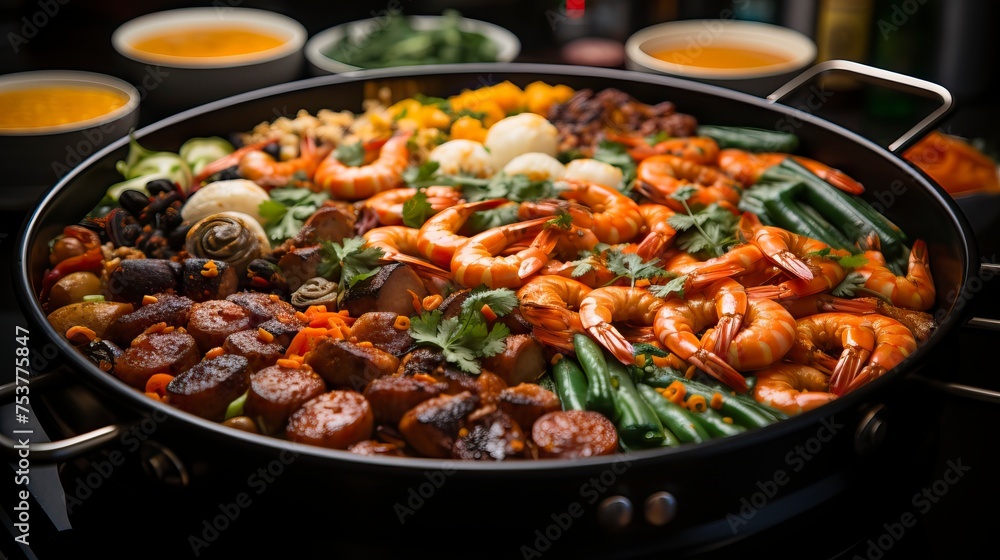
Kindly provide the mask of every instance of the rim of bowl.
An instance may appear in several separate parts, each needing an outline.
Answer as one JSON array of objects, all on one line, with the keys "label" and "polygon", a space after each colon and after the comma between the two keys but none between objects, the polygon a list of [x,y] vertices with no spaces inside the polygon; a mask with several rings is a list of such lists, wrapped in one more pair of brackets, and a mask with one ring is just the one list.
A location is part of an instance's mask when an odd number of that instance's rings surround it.
[{"label": "rim of bowl", "polygon": [[[785,27],[759,22],[725,19],[702,19],[673,21],[655,25],[636,31],[626,42],[626,56],[635,63],[652,70],[686,77],[720,79],[741,79],[773,76],[804,68],[815,60],[817,49],[815,42],[802,33]],[[673,46],[691,46],[695,48],[707,46],[715,41],[728,44],[736,43],[763,47],[772,52],[776,51],[791,57],[789,61],[771,65],[747,68],[706,68],[669,62],[654,57],[645,50],[652,44],[662,47]]]},{"label": "rim of bowl", "polygon": [[[211,7],[197,7],[160,11],[137,17],[119,26],[112,34],[112,45],[120,55],[140,63],[179,68],[206,69],[245,66],[279,59],[299,51],[306,42],[307,32],[304,26],[293,18],[271,11],[251,8]],[[137,38],[156,32],[212,26],[221,23],[238,23],[277,34],[284,42],[278,46],[258,52],[235,55],[204,57],[195,57],[149,54],[134,48],[133,43]]]},{"label": "rim of bowl", "polygon": [[36,136],[81,130],[113,122],[133,112],[138,108],[141,96],[137,89],[128,82],[108,75],[90,72],[65,70],[43,70],[16,73],[0,76],[0,92],[21,89],[27,89],[50,86],[78,86],[82,85],[97,89],[115,90],[127,96],[126,104],[102,115],[75,122],[39,127],[9,128],[0,128],[0,136]]},{"label": "rim of bowl", "polygon": [[[365,69],[327,57],[323,52],[336,44],[347,34],[364,35],[365,29],[378,25],[387,18],[368,18],[339,24],[318,33],[307,42],[305,48],[306,59],[316,67],[328,72],[336,73]],[[482,33],[497,46],[497,62],[511,62],[520,54],[521,42],[513,32],[501,26],[485,21],[468,18],[462,16],[459,25],[464,30]],[[402,16],[410,20],[416,29],[422,30],[433,29],[444,16],[418,16]]]}]

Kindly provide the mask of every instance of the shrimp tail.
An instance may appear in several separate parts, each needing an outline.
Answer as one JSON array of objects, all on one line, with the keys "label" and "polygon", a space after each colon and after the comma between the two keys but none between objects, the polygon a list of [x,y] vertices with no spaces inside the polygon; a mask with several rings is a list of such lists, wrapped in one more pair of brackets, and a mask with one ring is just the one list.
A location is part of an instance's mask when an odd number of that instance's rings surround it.
[{"label": "shrimp tail", "polygon": [[[844,394],[847,390],[847,388],[853,385],[860,386],[859,378],[867,360],[871,352],[865,349],[854,347],[849,347],[844,349],[831,376],[830,381],[831,392],[838,395]],[[866,373],[865,377],[869,376],[870,371]]]},{"label": "shrimp tail", "polygon": [[394,254],[386,256],[386,260],[405,263],[433,273],[447,277],[449,276],[449,272],[425,260],[401,253],[394,253]]},{"label": "shrimp tail", "polygon": [[860,195],[864,193],[865,189],[861,183],[841,171],[807,158],[796,156],[792,156],[794,160],[813,173],[828,183],[840,190],[849,194],[856,195]]},{"label": "shrimp tail", "polygon": [[748,389],[746,379],[723,359],[714,353],[700,348],[699,351],[689,357],[687,361],[699,368],[726,385],[741,393],[745,393]]},{"label": "shrimp tail", "polygon": [[636,252],[644,261],[648,261],[662,254],[674,237],[658,232],[650,232],[639,244]]},{"label": "shrimp tail", "polygon": [[634,364],[634,348],[614,327],[606,323],[602,323],[585,329],[599,344],[610,352],[622,363],[628,365]]}]

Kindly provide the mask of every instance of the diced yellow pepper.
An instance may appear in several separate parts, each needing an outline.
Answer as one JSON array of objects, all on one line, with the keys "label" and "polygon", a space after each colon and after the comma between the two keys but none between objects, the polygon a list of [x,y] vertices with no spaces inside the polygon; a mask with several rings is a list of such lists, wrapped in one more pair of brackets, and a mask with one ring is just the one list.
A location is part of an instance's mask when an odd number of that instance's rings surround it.
[{"label": "diced yellow pepper", "polygon": [[458,119],[452,124],[450,133],[452,139],[464,139],[482,142],[485,140],[487,130],[479,120],[469,116],[463,116]]}]

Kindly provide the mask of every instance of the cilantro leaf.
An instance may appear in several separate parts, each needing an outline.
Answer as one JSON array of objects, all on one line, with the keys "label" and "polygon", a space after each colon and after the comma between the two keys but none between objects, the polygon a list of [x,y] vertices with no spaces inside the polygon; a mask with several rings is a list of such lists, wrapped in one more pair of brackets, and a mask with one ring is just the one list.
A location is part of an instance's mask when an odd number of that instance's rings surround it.
[{"label": "cilantro leaf", "polygon": [[635,286],[635,281],[641,279],[648,279],[665,276],[670,273],[658,266],[659,258],[645,263],[637,253],[626,253],[619,249],[610,249],[607,254],[607,268],[619,278],[626,278],[630,279],[632,288]]},{"label": "cilantro leaf", "polygon": [[669,297],[673,294],[677,294],[678,297],[684,297],[684,292],[688,276],[686,275],[682,275],[674,278],[665,284],[661,285],[652,285],[647,289],[652,293],[658,297],[663,298]]},{"label": "cilantro leaf", "polygon": [[384,253],[380,247],[366,247],[366,242],[362,237],[346,238],[342,243],[335,243],[328,241],[322,243],[324,255],[317,268],[317,274],[328,279],[338,278],[339,290],[342,294],[347,288],[352,287],[361,281],[372,276],[378,272]]},{"label": "cilantro leaf", "polygon": [[455,179],[463,184],[463,193],[470,202],[496,198],[505,198],[514,202],[530,201],[555,197],[557,193],[551,180],[534,180],[523,174],[517,174],[509,175],[501,171],[484,183],[482,180],[476,181],[460,178]]},{"label": "cilantro leaf", "polygon": [[713,203],[696,213],[691,211],[686,202],[685,193],[680,193],[685,187],[674,193],[681,196],[681,201],[685,208],[686,213],[679,212],[668,218],[668,224],[679,233],[675,242],[677,247],[694,254],[703,253],[713,257],[721,256],[733,245],[738,244],[737,233],[739,218],[717,204]]},{"label": "cilantro leaf", "polygon": [[625,145],[617,142],[605,141],[601,141],[594,153],[593,159],[604,162],[619,168],[623,174],[623,184],[628,185],[635,179],[637,166],[634,160],[628,153]]},{"label": "cilantro leaf", "polygon": [[518,204],[510,204],[508,205],[502,205],[496,208],[476,212],[472,214],[466,222],[464,229],[468,230],[467,235],[473,235],[497,227],[518,222]]},{"label": "cilantro leaf", "polygon": [[860,268],[868,263],[868,259],[860,254],[853,254],[853,255],[841,257],[838,259],[841,266],[845,268],[854,269]]},{"label": "cilantro leaf", "polygon": [[440,165],[439,162],[429,160],[419,166],[411,166],[405,169],[402,173],[402,177],[408,186],[416,188],[431,186],[440,183],[435,180]]},{"label": "cilantro leaf", "polygon": [[269,193],[269,199],[261,202],[257,209],[265,221],[263,225],[269,239],[273,245],[277,245],[294,236],[298,233],[305,221],[329,198],[329,194],[325,192],[314,192],[306,188],[285,187],[272,189]]},{"label": "cilantro leaf", "polygon": [[434,214],[434,210],[429,202],[426,194],[423,190],[419,190],[418,192],[404,203],[402,215],[404,225],[413,228],[419,228],[425,223],[428,218]]},{"label": "cilantro leaf", "polygon": [[646,142],[649,146],[654,146],[659,143],[667,140],[672,137],[664,130],[659,130],[655,134],[644,137]]},{"label": "cilantro leaf", "polygon": [[357,167],[363,165],[365,158],[365,150],[362,142],[359,141],[352,144],[340,144],[334,151],[333,156],[346,166]]},{"label": "cilantro leaf", "polygon": [[505,337],[511,333],[509,329],[504,323],[495,323],[491,330],[482,341],[481,352],[484,357],[491,357],[502,353],[505,349]]},{"label": "cilantro leaf", "polygon": [[484,287],[476,287],[463,302],[461,307],[462,313],[466,313],[479,312],[486,304],[499,317],[504,316],[518,306],[518,300],[514,291],[508,288],[504,288],[488,289]]}]

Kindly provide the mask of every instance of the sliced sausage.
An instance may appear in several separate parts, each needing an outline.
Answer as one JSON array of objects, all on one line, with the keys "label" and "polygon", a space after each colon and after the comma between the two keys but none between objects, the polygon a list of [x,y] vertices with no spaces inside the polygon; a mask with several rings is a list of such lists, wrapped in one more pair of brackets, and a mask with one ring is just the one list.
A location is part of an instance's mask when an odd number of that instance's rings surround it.
[{"label": "sliced sausage", "polygon": [[372,437],[374,422],[371,407],[361,394],[353,391],[334,390],[323,394],[308,401],[291,415],[286,430],[286,437],[292,441],[337,449],[346,449],[354,444]]},{"label": "sliced sausage", "polygon": [[454,441],[465,422],[465,417],[478,407],[478,397],[470,392],[463,392],[455,395],[443,395],[425,401],[405,413],[399,424],[399,430],[407,444],[424,457],[447,458],[451,456]]},{"label": "sliced sausage", "polygon": [[167,397],[170,404],[195,415],[216,422],[223,422],[229,404],[248,390],[251,371],[247,359],[238,355],[225,354],[212,358],[205,359],[176,377],[167,384]]},{"label": "sliced sausage", "polygon": [[181,264],[165,259],[147,259],[127,259],[121,260],[118,266],[110,272],[106,286],[107,299],[111,301],[126,302],[138,305],[142,303],[144,297],[150,295],[175,292],[179,284],[181,269]]},{"label": "sliced sausage", "polygon": [[296,247],[303,247],[319,245],[324,241],[329,241],[340,244],[344,239],[356,235],[355,226],[357,219],[357,212],[351,204],[339,201],[328,201],[308,217],[302,227],[296,235],[275,249],[273,253],[277,256],[281,256]]},{"label": "sliced sausage", "polygon": [[179,292],[183,295],[197,302],[223,299],[236,292],[239,284],[238,274],[235,268],[223,261],[204,258],[197,258],[191,257],[183,260],[181,264],[181,272]]},{"label": "sliced sausage", "polygon": [[252,327],[258,326],[266,321],[275,320],[288,325],[300,325],[304,324],[296,316],[296,310],[290,303],[270,294],[244,291],[227,296],[226,300],[233,302],[247,310],[250,314]]},{"label": "sliced sausage", "polygon": [[121,316],[134,311],[134,306],[129,303],[101,301],[102,302],[82,302],[70,304],[59,308],[49,314],[47,320],[57,332],[64,335],[72,326],[82,326],[91,329],[98,338],[103,338],[110,325]]},{"label": "sliced sausage", "polygon": [[423,373],[430,374],[445,364],[445,357],[440,351],[430,348],[424,347],[420,347],[406,354],[401,360],[399,372],[404,375],[413,375],[419,373]]},{"label": "sliced sausage", "polygon": [[492,409],[481,415],[473,414],[455,441],[452,450],[452,457],[464,460],[493,460],[497,461],[514,458],[524,457],[527,449],[525,436],[519,424],[503,411]]},{"label": "sliced sausage", "polygon": [[159,293],[154,295],[155,302],[147,303],[132,312],[120,316],[108,326],[104,337],[123,347],[127,346],[138,336],[151,326],[162,322],[175,327],[185,327],[189,319],[190,311],[194,303],[190,298],[173,294]]},{"label": "sliced sausage", "polygon": [[246,357],[253,371],[260,371],[275,364],[278,359],[284,357],[286,347],[280,344],[275,340],[269,342],[260,338],[259,327],[230,334],[221,345],[226,353]]},{"label": "sliced sausage", "polygon": [[544,347],[538,340],[529,335],[510,335],[505,338],[505,348],[503,352],[494,356],[483,359],[482,366],[500,376],[511,386],[526,382],[531,382],[535,381],[544,374],[547,368]]},{"label": "sliced sausage", "polygon": [[413,347],[414,341],[407,328],[397,328],[395,323],[400,314],[389,311],[383,312],[371,312],[360,315],[351,326],[351,335],[357,338],[357,340],[371,342],[374,347],[397,356],[403,356]]},{"label": "sliced sausage", "polygon": [[250,328],[250,313],[235,303],[223,300],[213,300],[211,301],[197,302],[192,306],[187,327],[187,331],[195,338],[202,352],[206,352],[213,348],[222,346],[230,334]]},{"label": "sliced sausage", "polygon": [[475,378],[479,396],[482,404],[497,404],[503,390],[507,389],[508,385],[502,378],[488,370],[484,369]]},{"label": "sliced sausage", "polygon": [[250,385],[248,395],[244,405],[244,413],[254,419],[263,433],[271,435],[279,433],[286,427],[291,414],[306,402],[326,392],[326,384],[320,376],[307,367],[291,368],[274,365],[254,372],[250,376]]},{"label": "sliced sausage", "polygon": [[365,389],[364,395],[372,407],[376,423],[396,426],[407,411],[424,401],[438,396],[446,390],[448,385],[429,376],[421,374],[414,376],[406,376],[395,374],[372,380]]},{"label": "sliced sausage", "polygon": [[295,323],[286,323],[276,320],[269,320],[257,326],[263,329],[269,333],[274,337],[273,342],[287,348],[298,332],[303,328],[303,324]]},{"label": "sliced sausage", "polygon": [[327,337],[317,342],[313,350],[306,353],[304,361],[328,382],[331,386],[339,388],[351,388],[359,392],[363,390],[371,380],[395,373],[399,364],[399,359],[388,353],[373,347],[360,345]]},{"label": "sliced sausage", "polygon": [[290,291],[294,292],[310,279],[318,276],[318,268],[323,260],[326,251],[319,244],[311,246],[295,247],[284,254],[277,263],[288,285]]},{"label": "sliced sausage", "polygon": [[560,411],[544,414],[534,422],[531,430],[532,438],[538,449],[539,458],[576,458],[614,454],[618,447],[618,436],[614,424],[602,414],[594,411],[580,410]]},{"label": "sliced sausage", "polygon": [[376,274],[361,281],[346,290],[341,305],[341,309],[347,309],[352,317],[359,317],[363,314],[374,311],[389,311],[409,316],[415,313],[412,292],[421,300],[428,295],[426,288],[414,270],[405,264],[397,262],[382,266]]},{"label": "sliced sausage", "polygon": [[524,428],[530,429],[538,418],[547,413],[560,410],[561,406],[560,400],[556,394],[534,383],[522,383],[516,386],[507,388],[500,392],[499,400],[501,409],[507,413]]},{"label": "sliced sausage", "polygon": [[142,390],[151,376],[157,373],[166,373],[176,376],[188,370],[199,362],[201,354],[195,340],[191,335],[181,331],[176,330],[168,333],[155,332],[140,335],[133,340],[131,345],[125,348],[123,353],[114,366],[114,374],[125,383]]}]

